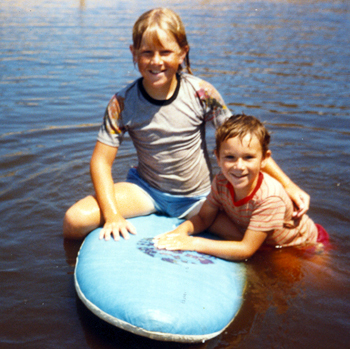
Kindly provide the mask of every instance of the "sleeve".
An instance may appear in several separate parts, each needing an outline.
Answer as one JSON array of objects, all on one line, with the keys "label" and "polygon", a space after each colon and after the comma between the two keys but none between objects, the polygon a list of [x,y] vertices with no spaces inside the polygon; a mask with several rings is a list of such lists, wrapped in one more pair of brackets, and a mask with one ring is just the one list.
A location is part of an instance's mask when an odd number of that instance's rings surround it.
[{"label": "sleeve", "polygon": [[122,112],[124,108],[124,99],[118,95],[114,95],[110,101],[107,107],[104,115],[103,122],[100,128],[97,140],[103,143],[114,147],[118,147],[122,142],[125,132],[125,128],[122,122]]},{"label": "sleeve", "polygon": [[282,198],[276,196],[272,196],[267,198],[257,205],[253,210],[249,224],[247,229],[257,231],[267,231],[281,229],[283,228],[284,221],[286,209],[285,203],[283,202]]},{"label": "sleeve", "polygon": [[223,99],[218,91],[209,83],[203,80],[202,80],[200,84],[199,88],[197,92],[198,97],[205,111],[205,115],[204,118],[206,122],[212,122],[215,127],[216,128],[221,125],[224,121],[232,115],[231,111],[227,107]]}]

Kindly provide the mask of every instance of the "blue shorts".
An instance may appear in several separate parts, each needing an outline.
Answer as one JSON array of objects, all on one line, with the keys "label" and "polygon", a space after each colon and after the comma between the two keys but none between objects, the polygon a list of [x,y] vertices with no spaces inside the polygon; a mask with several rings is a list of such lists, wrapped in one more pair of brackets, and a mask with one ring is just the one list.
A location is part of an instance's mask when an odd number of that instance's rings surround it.
[{"label": "blue shorts", "polygon": [[172,217],[185,218],[187,214],[195,209],[196,207],[204,202],[208,193],[202,195],[191,197],[179,195],[174,195],[167,193],[162,192],[152,187],[145,181],[140,177],[138,173],[136,168],[131,168],[128,173],[127,177],[126,182],[133,183],[137,185],[145,191],[151,198],[154,204],[155,209],[159,212],[168,215]]}]

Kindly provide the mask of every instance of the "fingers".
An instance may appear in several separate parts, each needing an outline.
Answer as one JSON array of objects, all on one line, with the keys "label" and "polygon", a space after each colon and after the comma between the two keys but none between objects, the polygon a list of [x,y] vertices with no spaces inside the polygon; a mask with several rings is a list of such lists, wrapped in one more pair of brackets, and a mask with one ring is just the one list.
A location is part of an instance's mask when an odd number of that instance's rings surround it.
[{"label": "fingers", "polygon": [[115,241],[119,240],[121,235],[127,241],[130,237],[129,233],[135,235],[136,233],[136,228],[129,222],[125,220],[118,222],[106,223],[101,230],[99,235],[99,239],[105,239],[106,241],[110,240],[111,235],[113,237]]},{"label": "fingers", "polygon": [[296,200],[295,203],[298,209],[293,213],[293,217],[295,218],[299,218],[307,212],[309,208],[310,202],[310,196],[304,192],[300,193]]},{"label": "fingers", "polygon": [[154,245],[155,247],[159,249],[174,250],[179,250],[183,248],[182,243],[179,239],[180,235],[179,233],[165,233],[157,236],[153,239]]},{"label": "fingers", "polygon": [[178,250],[179,248],[175,242],[173,241],[156,241],[154,244],[154,245],[157,249],[174,250]]},{"label": "fingers", "polygon": [[166,241],[173,241],[175,237],[177,237],[180,235],[176,233],[172,233],[166,232],[168,233],[163,233],[158,235],[153,238],[154,245],[157,247],[158,244],[161,244],[165,242]]},{"label": "fingers", "polygon": [[298,210],[293,212],[293,217],[295,218],[299,218],[307,212],[307,209],[303,206],[305,205],[299,205],[299,206]]},{"label": "fingers", "polygon": [[288,186],[285,187],[286,190],[288,194],[292,200],[297,209],[296,210],[293,214],[294,219],[295,218],[299,218],[308,211],[310,203],[310,196],[296,185],[292,182],[290,182]]}]

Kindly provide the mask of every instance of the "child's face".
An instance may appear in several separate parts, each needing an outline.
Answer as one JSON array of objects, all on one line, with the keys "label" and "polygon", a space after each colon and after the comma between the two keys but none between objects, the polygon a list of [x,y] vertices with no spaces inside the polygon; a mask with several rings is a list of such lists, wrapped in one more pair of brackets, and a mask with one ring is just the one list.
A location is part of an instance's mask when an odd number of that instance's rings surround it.
[{"label": "child's face", "polygon": [[[140,48],[135,50],[133,46],[130,47],[134,60],[138,65],[139,70],[144,79],[143,83],[146,90],[151,96],[157,99],[165,99],[170,97],[174,91],[177,83],[176,78],[176,73],[180,64],[183,62],[188,51],[188,47],[181,49],[177,42],[173,36],[160,29],[157,32],[160,44],[155,43],[152,37],[146,32],[144,34],[141,43]],[[164,98],[156,98],[162,96]]]},{"label": "child's face", "polygon": [[254,189],[257,183],[260,170],[264,167],[267,160],[270,155],[270,150],[263,159],[262,148],[257,136],[248,134],[241,139],[237,137],[229,138],[221,144],[219,154],[216,154],[218,163],[225,177],[233,186],[235,194],[235,201],[241,200],[249,195]]}]

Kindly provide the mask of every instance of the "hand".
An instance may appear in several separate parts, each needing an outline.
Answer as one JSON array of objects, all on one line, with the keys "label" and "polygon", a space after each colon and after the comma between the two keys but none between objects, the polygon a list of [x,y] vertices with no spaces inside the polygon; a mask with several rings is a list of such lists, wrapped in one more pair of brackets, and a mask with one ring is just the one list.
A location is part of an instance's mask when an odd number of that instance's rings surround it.
[{"label": "hand", "polygon": [[156,248],[160,249],[173,250],[193,250],[193,237],[189,236],[186,234],[184,234],[176,232],[170,232],[168,233],[162,234],[155,237],[153,241]]},{"label": "hand", "polygon": [[129,233],[136,235],[136,230],[134,226],[129,222],[123,218],[121,216],[119,219],[111,222],[106,222],[103,227],[100,233],[99,238],[100,240],[104,238],[107,242],[109,240],[111,235],[113,236],[115,241],[119,241],[120,235],[126,240],[128,240],[130,236]]},{"label": "hand", "polygon": [[295,218],[299,218],[308,211],[310,203],[310,196],[296,185],[292,182],[287,186],[286,185],[285,189],[297,208],[297,210],[293,213],[293,217]]}]

